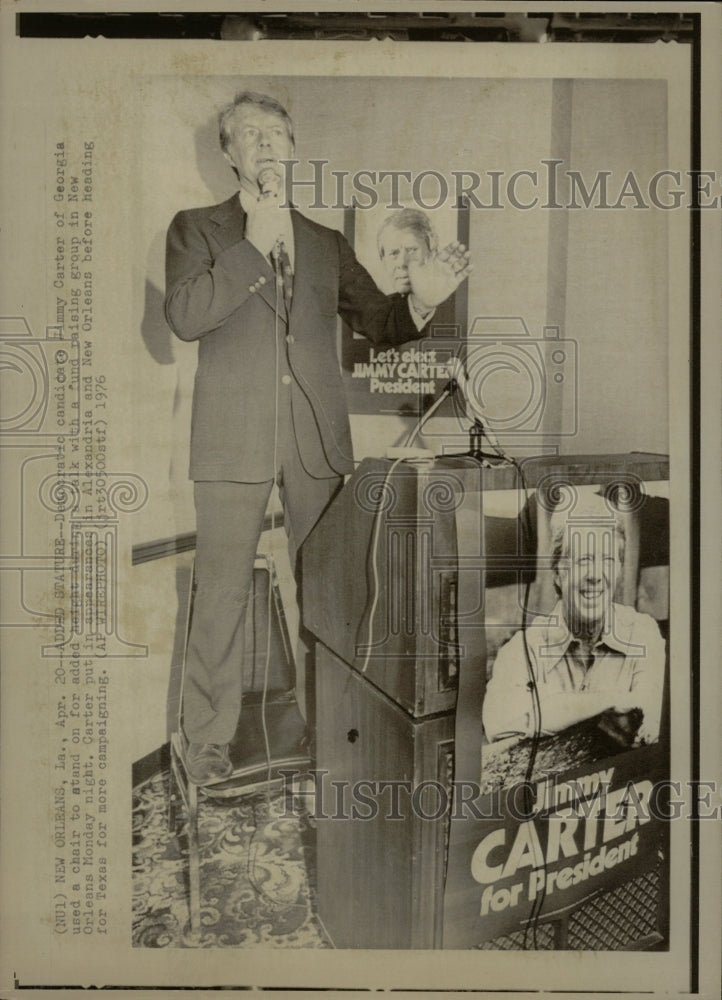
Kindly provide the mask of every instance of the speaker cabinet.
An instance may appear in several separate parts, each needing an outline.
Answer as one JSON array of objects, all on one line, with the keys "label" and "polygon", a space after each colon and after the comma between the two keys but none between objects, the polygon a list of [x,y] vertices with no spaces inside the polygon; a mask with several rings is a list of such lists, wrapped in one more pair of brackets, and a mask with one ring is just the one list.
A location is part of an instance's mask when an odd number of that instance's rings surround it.
[{"label": "speaker cabinet", "polygon": [[416,719],[322,645],[317,646],[317,767],[321,775],[316,799],[319,915],[336,948],[440,948],[446,837],[445,807],[453,766],[453,713]]}]

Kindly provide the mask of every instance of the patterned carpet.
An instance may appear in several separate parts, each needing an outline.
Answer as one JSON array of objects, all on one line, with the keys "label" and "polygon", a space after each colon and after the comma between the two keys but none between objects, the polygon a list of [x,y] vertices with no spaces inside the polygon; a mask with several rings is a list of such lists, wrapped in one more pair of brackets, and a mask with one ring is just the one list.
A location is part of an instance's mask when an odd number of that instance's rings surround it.
[{"label": "patterned carpet", "polygon": [[201,929],[197,934],[190,930],[187,884],[187,839],[182,815],[178,819],[178,837],[168,830],[168,772],[160,773],[134,788],[133,817],[133,945],[139,947],[233,947],[322,948],[330,946],[315,914],[314,830],[301,807],[287,808],[282,790],[226,801],[203,800],[199,810],[199,837],[201,848]]},{"label": "patterned carpet", "polygon": [[[223,947],[332,948],[316,915],[314,832],[311,820],[298,802],[286,804],[283,790],[231,800],[203,800],[199,810],[199,839],[201,847],[201,930],[196,933],[190,930],[187,879],[187,840],[183,818],[179,815],[176,835],[168,830],[168,772],[163,772],[135,786],[133,809],[133,946],[156,948],[174,947],[195,948]],[[647,873],[591,901],[569,917],[569,947],[582,950],[629,949],[630,943],[646,939],[640,947],[668,947],[659,932],[660,869]],[[553,924],[542,924],[535,945],[526,945],[522,931],[484,943],[482,949],[518,950],[526,947],[555,948]]]}]

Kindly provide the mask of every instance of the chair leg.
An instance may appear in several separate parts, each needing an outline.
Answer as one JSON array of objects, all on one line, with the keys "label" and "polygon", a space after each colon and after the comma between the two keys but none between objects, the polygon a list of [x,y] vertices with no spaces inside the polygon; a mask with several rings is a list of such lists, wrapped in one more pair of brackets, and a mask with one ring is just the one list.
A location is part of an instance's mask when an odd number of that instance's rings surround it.
[{"label": "chair leg", "polygon": [[175,750],[171,740],[170,753],[170,762],[168,788],[167,819],[167,827],[169,834],[175,835],[177,827],[177,810],[179,791],[176,772]]},{"label": "chair leg", "polygon": [[188,821],[189,873],[189,896],[190,924],[192,932],[199,932],[201,927],[200,912],[200,863],[198,817],[198,796],[197,787],[189,781],[188,788]]}]

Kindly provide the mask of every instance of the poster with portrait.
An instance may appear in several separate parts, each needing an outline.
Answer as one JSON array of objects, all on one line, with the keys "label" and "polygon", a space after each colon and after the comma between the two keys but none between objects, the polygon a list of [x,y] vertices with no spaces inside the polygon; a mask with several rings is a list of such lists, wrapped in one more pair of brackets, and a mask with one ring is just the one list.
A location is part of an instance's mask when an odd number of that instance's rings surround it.
[{"label": "poster with portrait", "polygon": [[[651,5],[436,4],[348,7],[241,3],[127,6],[20,1],[1,7],[2,244],[0,340],[0,654],[0,993],[11,998],[98,988],[151,996],[199,990],[338,991],[606,992],[712,996],[719,943],[719,621],[720,505],[707,494],[720,466],[719,420],[701,418],[705,400],[717,405],[719,389],[720,11],[712,4],[683,3],[662,15]],[[542,673],[519,680],[541,630],[568,602],[568,627],[596,605],[626,609],[596,623],[641,616],[657,649],[658,730],[650,706],[612,699],[591,716],[556,728],[539,708]],[[193,616],[220,647],[222,608],[253,607],[232,637],[253,696],[227,700],[258,783],[253,794],[221,796],[188,779],[184,705]],[[559,534],[563,482],[542,475],[574,467],[586,506],[626,468],[638,488],[586,534],[571,515]],[[253,585],[215,582],[210,618],[198,615],[199,534],[210,525],[227,568],[244,536]],[[259,96],[277,131],[242,138],[265,145],[249,190],[239,136],[218,124],[240,91]],[[263,177],[277,140],[292,157],[282,224],[271,233]],[[590,540],[614,568],[569,587]],[[612,941],[600,934],[614,917],[614,903],[646,918]],[[450,357],[462,365],[452,397],[424,421],[446,386]],[[290,778],[265,781],[277,736]],[[207,487],[247,499],[202,511]],[[638,811],[665,786],[664,804],[647,823]],[[383,656],[373,656],[378,623],[390,626]],[[456,783],[483,815],[457,809]],[[225,742],[207,739],[200,754],[218,760]],[[198,406],[214,413],[214,432],[206,435]],[[583,644],[563,657],[598,657]],[[523,691],[494,694],[505,679]]]},{"label": "poster with portrait", "polygon": [[[483,593],[475,601],[483,609],[484,643],[475,663],[462,656],[456,722],[455,810],[451,824],[445,901],[449,938],[458,946],[481,937],[487,948],[526,948],[533,938],[581,949],[593,947],[594,931],[584,916],[583,900],[619,898],[631,921],[620,934],[636,936],[636,948],[663,941],[669,925],[667,878],[666,802],[657,791],[669,781],[669,494],[666,462],[654,456],[606,456],[604,473],[595,462],[530,459],[520,465],[523,489],[485,490],[476,502],[483,511]],[[457,511],[457,536],[463,552],[473,551],[476,522],[469,501]],[[458,599],[469,604],[475,584],[467,581]],[[481,703],[482,728],[472,705]],[[469,796],[477,780],[478,800]]]},{"label": "poster with portrait", "polygon": [[[346,211],[344,230],[360,261],[380,288],[388,294],[410,295],[409,265],[425,266],[432,255],[439,254],[454,243],[469,244],[469,207],[460,193],[451,189],[445,176],[434,170],[425,176],[396,178],[395,187],[405,181],[413,196],[400,201],[393,190],[390,197],[374,196]],[[422,416],[432,405],[448,382],[447,362],[463,350],[466,327],[468,289],[462,283],[454,295],[438,306],[417,341],[410,341],[393,354],[370,346],[367,340],[344,322],[341,333],[341,362],[350,412]],[[381,172],[378,180],[384,185],[388,176]]]}]

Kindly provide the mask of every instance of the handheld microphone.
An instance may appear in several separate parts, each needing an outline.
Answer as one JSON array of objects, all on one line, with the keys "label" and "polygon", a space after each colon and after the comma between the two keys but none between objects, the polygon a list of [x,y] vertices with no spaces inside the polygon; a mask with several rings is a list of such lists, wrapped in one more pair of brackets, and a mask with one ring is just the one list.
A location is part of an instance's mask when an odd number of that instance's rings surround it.
[{"label": "handheld microphone", "polygon": [[280,188],[280,182],[279,175],[273,167],[265,167],[258,173],[257,182],[261,193],[261,197],[266,198],[274,195],[278,195]]},{"label": "handheld microphone", "polygon": [[[269,166],[262,169],[258,174],[257,181],[260,191],[259,200],[266,199],[279,196],[280,186],[280,179],[278,174],[274,168]],[[283,244],[281,240],[277,239],[271,249],[270,253],[278,278],[278,266]]]}]

